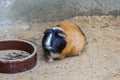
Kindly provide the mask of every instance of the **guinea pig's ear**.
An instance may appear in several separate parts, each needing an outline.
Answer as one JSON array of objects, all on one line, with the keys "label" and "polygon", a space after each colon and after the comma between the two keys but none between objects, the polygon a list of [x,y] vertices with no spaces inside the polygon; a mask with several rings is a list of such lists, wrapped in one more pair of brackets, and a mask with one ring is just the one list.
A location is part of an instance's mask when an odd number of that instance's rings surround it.
[{"label": "guinea pig's ear", "polygon": [[62,33],[58,33],[58,36],[63,37],[67,36],[66,35]]},{"label": "guinea pig's ear", "polygon": [[61,37],[65,37],[66,36],[64,32],[59,30],[56,30],[56,35],[60,36]]}]

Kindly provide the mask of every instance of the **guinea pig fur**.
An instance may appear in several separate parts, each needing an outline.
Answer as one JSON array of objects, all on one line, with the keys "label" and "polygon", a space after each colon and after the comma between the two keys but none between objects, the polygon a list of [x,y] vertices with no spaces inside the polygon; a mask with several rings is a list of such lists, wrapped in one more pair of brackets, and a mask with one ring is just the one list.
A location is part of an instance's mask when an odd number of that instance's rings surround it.
[{"label": "guinea pig fur", "polygon": [[64,21],[57,25],[58,26],[51,29],[47,29],[44,33],[44,36],[42,42],[43,49],[45,53],[45,54],[48,58],[52,60],[53,59],[62,59],[66,57],[67,56],[72,56],[80,54],[84,49],[86,44],[86,38],[84,34],[79,27],[75,24],[69,21]]}]

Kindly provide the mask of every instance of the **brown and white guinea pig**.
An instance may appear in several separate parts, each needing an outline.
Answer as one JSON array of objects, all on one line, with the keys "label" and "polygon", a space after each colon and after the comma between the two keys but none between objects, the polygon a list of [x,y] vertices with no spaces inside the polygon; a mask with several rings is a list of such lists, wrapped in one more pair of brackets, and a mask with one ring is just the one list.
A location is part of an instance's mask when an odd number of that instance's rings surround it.
[{"label": "brown and white guinea pig", "polygon": [[46,56],[49,58],[49,61],[53,61],[55,59],[62,59],[67,56],[72,56],[80,54],[84,49],[86,44],[86,38],[84,34],[79,27],[75,24],[69,21],[65,21],[63,22],[62,22],[55,27],[51,29],[47,29],[44,33],[44,36],[42,42],[42,46]]}]

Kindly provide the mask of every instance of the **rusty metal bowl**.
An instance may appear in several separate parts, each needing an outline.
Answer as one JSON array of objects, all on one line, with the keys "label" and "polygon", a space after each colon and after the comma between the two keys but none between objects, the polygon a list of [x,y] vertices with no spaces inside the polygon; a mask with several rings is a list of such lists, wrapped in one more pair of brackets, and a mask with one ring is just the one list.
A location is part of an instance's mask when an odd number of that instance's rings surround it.
[{"label": "rusty metal bowl", "polygon": [[21,59],[11,60],[0,60],[0,73],[14,73],[23,72],[31,69],[36,65],[37,61],[37,50],[34,44],[28,41],[24,40],[14,39],[16,40],[4,40],[0,41],[0,50],[20,50],[25,51],[31,54],[27,57]]}]

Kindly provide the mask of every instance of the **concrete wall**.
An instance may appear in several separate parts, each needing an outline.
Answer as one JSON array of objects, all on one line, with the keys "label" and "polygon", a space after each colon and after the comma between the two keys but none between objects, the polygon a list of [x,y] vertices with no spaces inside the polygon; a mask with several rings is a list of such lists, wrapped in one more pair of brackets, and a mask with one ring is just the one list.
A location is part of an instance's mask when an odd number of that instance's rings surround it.
[{"label": "concrete wall", "polygon": [[[3,21],[3,18],[16,19],[14,20],[19,19],[32,20],[47,21],[64,20],[62,19],[70,18],[74,16],[89,15],[100,15],[107,14],[105,15],[111,14],[117,16],[115,15],[120,15],[120,0],[0,0],[0,18],[1,20],[1,17]],[[1,6],[2,4],[2,8]]]}]

